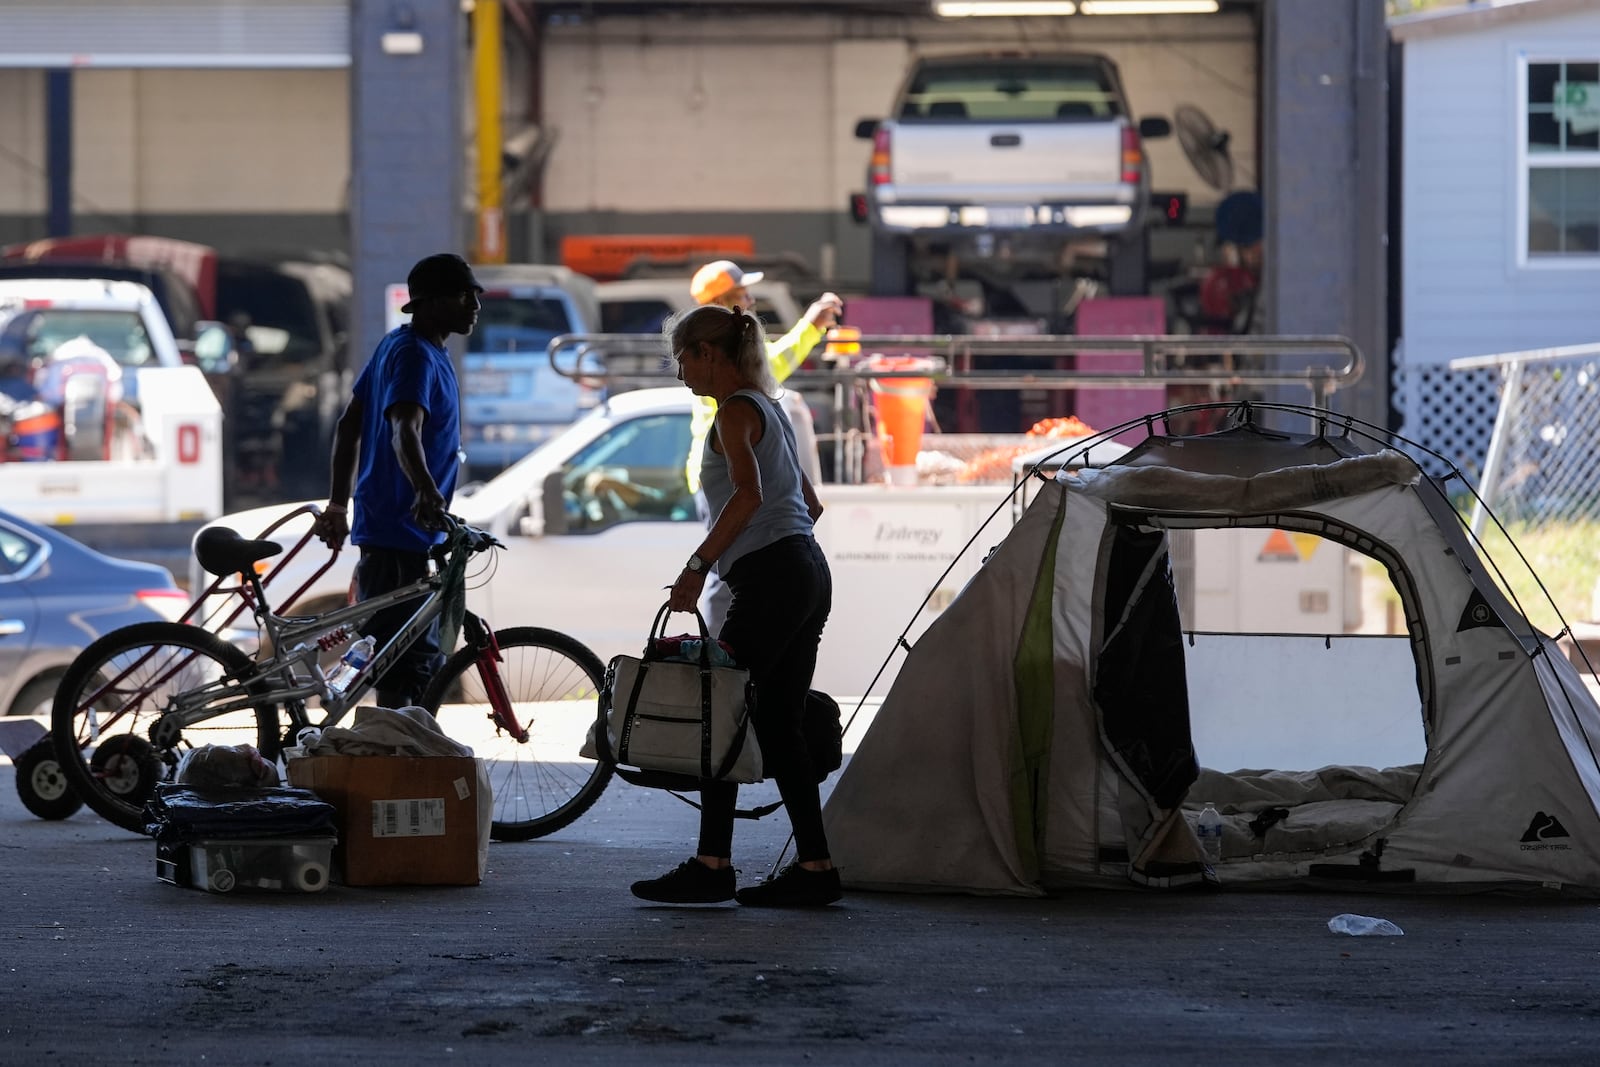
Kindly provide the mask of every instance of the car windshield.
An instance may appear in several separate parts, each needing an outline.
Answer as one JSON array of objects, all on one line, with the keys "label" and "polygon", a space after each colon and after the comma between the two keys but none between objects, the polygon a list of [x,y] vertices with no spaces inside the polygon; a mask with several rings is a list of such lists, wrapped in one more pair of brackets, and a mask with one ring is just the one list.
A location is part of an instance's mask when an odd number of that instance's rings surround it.
[{"label": "car windshield", "polygon": [[38,309],[25,311],[0,326],[0,363],[8,356],[42,364],[64,342],[83,336],[106,352],[121,365],[132,368],[154,365],[157,361],[150,339],[138,314],[131,311],[73,309]]},{"label": "car windshield", "polygon": [[899,116],[900,121],[971,122],[1045,121],[1067,118],[1100,119],[1118,117],[1123,113],[1107,67],[1097,62],[1067,60],[1050,62],[975,61],[968,64],[934,64],[919,71],[904,95]]},{"label": "car windshield", "polygon": [[507,353],[544,352],[550,340],[560,334],[574,332],[564,303],[556,297],[521,296],[493,292],[482,294],[478,324],[468,339],[468,353]]},{"label": "car windshield", "polygon": [[689,417],[679,414],[664,414],[638,418],[624,423],[608,432],[579,451],[567,465],[568,479],[603,466],[636,469],[681,469],[685,466],[691,441]]},{"label": "car windshield", "polygon": [[257,354],[289,362],[303,362],[318,358],[324,350],[324,339],[317,308],[304,282],[289,275],[251,265],[219,265],[217,284],[217,314],[226,323],[243,326]]}]

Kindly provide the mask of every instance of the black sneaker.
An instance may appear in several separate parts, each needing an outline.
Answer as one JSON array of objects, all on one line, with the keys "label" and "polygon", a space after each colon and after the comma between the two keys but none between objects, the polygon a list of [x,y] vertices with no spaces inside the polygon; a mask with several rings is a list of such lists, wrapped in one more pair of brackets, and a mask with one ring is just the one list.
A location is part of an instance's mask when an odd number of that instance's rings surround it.
[{"label": "black sneaker", "polygon": [[824,906],[840,900],[842,895],[839,873],[836,868],[818,871],[805,868],[796,862],[787,866],[775,877],[753,886],[738,890],[735,897],[741,905],[757,907],[799,907]]},{"label": "black sneaker", "polygon": [[632,884],[631,891],[636,897],[653,902],[679,904],[724,902],[735,898],[736,875],[732,866],[714,870],[692,857],[659,878],[638,881]]}]

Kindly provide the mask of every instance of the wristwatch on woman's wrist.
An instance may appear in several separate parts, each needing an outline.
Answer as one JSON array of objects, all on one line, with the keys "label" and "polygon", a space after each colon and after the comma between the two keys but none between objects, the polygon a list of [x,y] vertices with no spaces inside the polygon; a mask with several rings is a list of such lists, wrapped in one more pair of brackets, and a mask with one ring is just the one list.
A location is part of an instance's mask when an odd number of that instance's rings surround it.
[{"label": "wristwatch on woman's wrist", "polygon": [[686,569],[695,573],[703,573],[707,568],[707,562],[697,554],[692,554],[689,558],[686,564]]}]

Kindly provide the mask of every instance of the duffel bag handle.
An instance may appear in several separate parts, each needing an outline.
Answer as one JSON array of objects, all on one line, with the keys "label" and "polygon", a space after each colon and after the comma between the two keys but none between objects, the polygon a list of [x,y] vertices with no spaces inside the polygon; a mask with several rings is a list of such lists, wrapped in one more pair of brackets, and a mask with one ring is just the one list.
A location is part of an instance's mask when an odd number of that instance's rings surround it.
[{"label": "duffel bag handle", "polygon": [[[673,611],[668,603],[661,607],[652,626],[642,658],[646,660],[654,660],[662,658],[655,653],[658,639],[666,638],[666,624]],[[711,640],[707,623],[702,614],[697,607],[690,612],[696,618],[701,639],[699,658],[699,665],[704,672],[711,669],[710,650]]]}]

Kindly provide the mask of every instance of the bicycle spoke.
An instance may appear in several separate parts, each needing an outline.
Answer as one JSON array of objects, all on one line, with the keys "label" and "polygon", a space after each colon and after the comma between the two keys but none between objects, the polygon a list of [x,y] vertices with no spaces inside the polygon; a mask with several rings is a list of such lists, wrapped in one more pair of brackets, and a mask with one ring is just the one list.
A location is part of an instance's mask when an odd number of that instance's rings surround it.
[{"label": "bicycle spoke", "polygon": [[491,704],[474,650],[464,648],[451,659],[429,693],[445,731],[472,748],[486,763],[494,795],[496,837],[514,839],[543,835],[569,823],[591,805],[609,778],[609,769],[577,755],[597,711],[602,670],[592,653],[564,636],[530,628],[516,628],[499,633],[501,660],[493,665],[519,727],[527,732],[527,742],[519,742],[509,731],[496,731]]}]

